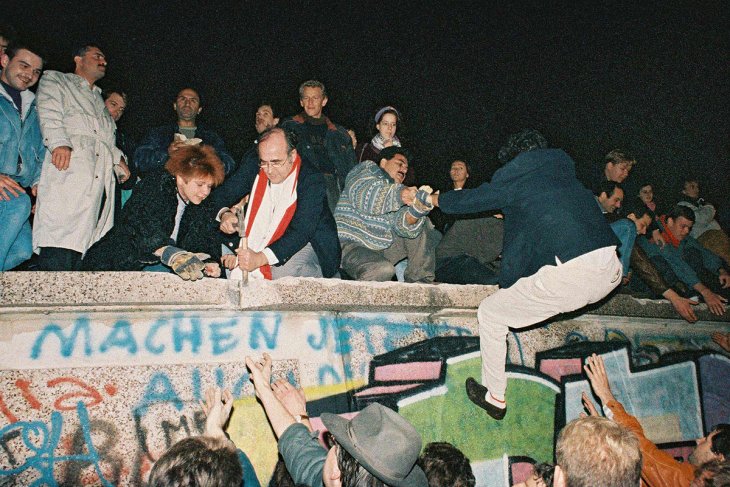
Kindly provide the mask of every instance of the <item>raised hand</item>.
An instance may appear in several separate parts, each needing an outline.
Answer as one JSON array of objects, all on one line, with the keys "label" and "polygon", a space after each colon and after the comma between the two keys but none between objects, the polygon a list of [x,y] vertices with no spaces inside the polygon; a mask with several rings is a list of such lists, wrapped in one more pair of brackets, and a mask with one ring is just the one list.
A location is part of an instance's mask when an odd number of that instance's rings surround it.
[{"label": "raised hand", "polygon": [[584,369],[593,390],[601,402],[604,405],[608,402],[615,399],[611,391],[603,359],[595,354],[593,354],[586,359],[586,363]]}]

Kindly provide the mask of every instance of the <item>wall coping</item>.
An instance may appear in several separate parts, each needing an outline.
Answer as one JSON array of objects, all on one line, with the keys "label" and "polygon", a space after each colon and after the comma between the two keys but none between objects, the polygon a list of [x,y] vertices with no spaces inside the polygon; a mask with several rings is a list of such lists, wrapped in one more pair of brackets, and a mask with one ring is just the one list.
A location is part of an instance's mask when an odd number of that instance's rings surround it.
[{"label": "wall coping", "polygon": [[[394,282],[364,282],[314,278],[285,278],[275,281],[253,281],[244,287],[240,282],[208,278],[194,282],[185,281],[172,274],[144,272],[0,272],[0,313],[49,311],[134,309],[149,310],[157,308],[196,309],[303,311],[320,310],[359,312],[377,311],[404,312],[433,312],[445,309],[475,310],[483,299],[496,291],[498,286],[435,284],[413,284]],[[679,319],[667,300],[638,299],[628,295],[616,294],[610,298],[580,311],[576,316],[586,313],[600,315],[668,319]],[[703,303],[696,307],[696,313],[701,321],[724,322],[730,323],[730,310],[720,317],[711,314]]]}]

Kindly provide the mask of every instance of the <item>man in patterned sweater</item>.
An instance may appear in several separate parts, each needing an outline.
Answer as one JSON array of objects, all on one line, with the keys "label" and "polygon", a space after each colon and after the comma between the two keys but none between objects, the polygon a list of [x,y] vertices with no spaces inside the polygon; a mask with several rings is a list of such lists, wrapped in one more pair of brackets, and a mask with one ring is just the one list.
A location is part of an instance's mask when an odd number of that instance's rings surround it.
[{"label": "man in patterned sweater", "polygon": [[353,280],[390,281],[395,274],[395,264],[407,257],[408,263],[405,273],[405,282],[433,282],[435,274],[435,242],[431,241],[433,233],[427,230],[427,215],[433,207],[428,201],[430,188],[419,189],[403,185],[411,155],[406,148],[393,146],[381,150],[379,162],[363,161],[348,173],[343,190],[336,207],[335,215],[342,252],[342,268]]}]

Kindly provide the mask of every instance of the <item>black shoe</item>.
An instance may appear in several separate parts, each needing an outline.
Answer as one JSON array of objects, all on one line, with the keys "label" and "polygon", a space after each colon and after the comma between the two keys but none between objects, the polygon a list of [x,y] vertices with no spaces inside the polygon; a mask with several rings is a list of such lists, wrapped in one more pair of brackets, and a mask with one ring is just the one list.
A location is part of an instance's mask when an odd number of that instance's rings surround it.
[{"label": "black shoe", "polygon": [[470,400],[475,404],[486,411],[490,416],[496,420],[502,420],[505,416],[506,412],[506,408],[499,408],[486,401],[487,388],[479,384],[476,380],[471,377],[468,377],[465,383],[467,395]]}]

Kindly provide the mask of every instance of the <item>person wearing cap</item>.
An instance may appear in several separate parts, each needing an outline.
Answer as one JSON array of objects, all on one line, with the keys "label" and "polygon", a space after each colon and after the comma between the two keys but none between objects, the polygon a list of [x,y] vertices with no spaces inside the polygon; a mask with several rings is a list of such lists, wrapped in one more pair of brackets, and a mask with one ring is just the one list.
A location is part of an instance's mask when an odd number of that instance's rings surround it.
[{"label": "person wearing cap", "polygon": [[406,282],[433,282],[435,275],[435,233],[426,217],[434,206],[425,202],[430,194],[430,187],[408,187],[403,184],[411,158],[411,152],[404,147],[392,146],[382,150],[379,155],[379,162],[364,161],[350,171],[335,211],[339,239],[342,247],[342,268],[352,279],[368,281],[390,281],[395,274],[395,264],[404,259],[409,259],[404,276]]},{"label": "person wearing cap", "polygon": [[332,447],[326,451],[319,442],[317,432],[312,433],[303,422],[307,422],[306,410],[299,401],[288,402],[288,409],[270,386],[272,357],[265,353],[262,358],[255,360],[251,356],[246,356],[246,364],[250,371],[256,394],[262,403],[270,423],[278,440],[278,449],[295,483],[315,487],[322,487],[366,485],[381,485],[396,487],[428,487],[428,481],[423,471],[417,464],[422,444],[421,436],[409,422],[397,413],[377,403],[369,405],[350,421],[330,413],[322,413],[321,419],[334,440]]},{"label": "person wearing cap", "polygon": [[400,147],[402,145],[399,139],[396,135],[398,124],[400,120],[400,114],[397,109],[391,106],[385,106],[378,110],[374,118],[375,126],[375,133],[370,142],[364,143],[357,147],[356,152],[358,158],[358,162],[362,162],[366,160],[376,161],[381,150],[391,146],[396,146]]}]

